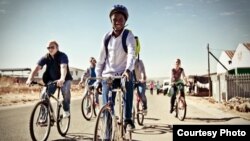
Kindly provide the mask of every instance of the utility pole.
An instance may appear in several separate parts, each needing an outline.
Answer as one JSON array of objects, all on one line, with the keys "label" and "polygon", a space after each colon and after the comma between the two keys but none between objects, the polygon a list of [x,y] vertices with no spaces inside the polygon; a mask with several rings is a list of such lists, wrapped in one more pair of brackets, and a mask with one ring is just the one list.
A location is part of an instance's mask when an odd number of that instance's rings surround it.
[{"label": "utility pole", "polygon": [[210,74],[210,55],[209,44],[207,45],[208,59],[208,76],[209,90],[209,98],[211,95],[211,89],[212,85],[211,87]]}]

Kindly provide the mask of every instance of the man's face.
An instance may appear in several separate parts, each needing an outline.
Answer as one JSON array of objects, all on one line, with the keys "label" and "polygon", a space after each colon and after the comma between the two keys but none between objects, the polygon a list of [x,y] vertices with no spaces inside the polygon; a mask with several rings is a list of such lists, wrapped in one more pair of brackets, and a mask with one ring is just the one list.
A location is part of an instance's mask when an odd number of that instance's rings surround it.
[{"label": "man's face", "polygon": [[126,22],[124,15],[123,15],[120,13],[114,13],[111,17],[111,19],[112,25],[115,30],[122,30],[123,29]]},{"label": "man's face", "polygon": [[93,59],[89,62],[93,65],[97,64],[96,63],[96,60],[94,59]]},{"label": "man's face", "polygon": [[55,54],[58,50],[58,48],[56,44],[54,43],[49,43],[49,46],[47,48],[49,52],[50,55],[54,56]]}]

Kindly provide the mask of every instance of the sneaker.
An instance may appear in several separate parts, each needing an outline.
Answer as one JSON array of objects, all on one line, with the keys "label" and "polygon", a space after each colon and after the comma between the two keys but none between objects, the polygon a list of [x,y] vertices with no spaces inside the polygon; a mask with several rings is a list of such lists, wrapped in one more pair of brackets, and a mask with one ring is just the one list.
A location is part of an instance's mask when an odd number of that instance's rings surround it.
[{"label": "sneaker", "polygon": [[47,126],[47,122],[46,118],[40,118],[38,122],[39,125],[42,126]]},{"label": "sneaker", "polygon": [[170,114],[174,111],[173,108],[171,108],[170,113]]},{"label": "sneaker", "polygon": [[132,120],[131,119],[129,120],[125,120],[125,122],[124,126],[125,130],[131,130],[135,129],[135,126]]},{"label": "sneaker", "polygon": [[63,118],[68,118],[70,116],[70,112],[68,111],[64,111],[63,114]]}]

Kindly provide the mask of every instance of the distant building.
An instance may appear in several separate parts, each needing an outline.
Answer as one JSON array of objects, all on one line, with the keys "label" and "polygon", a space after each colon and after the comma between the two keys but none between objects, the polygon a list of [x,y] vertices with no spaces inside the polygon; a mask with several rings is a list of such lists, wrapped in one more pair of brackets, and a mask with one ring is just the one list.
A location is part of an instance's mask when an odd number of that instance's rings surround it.
[{"label": "distant building", "polygon": [[[229,70],[231,69],[232,59],[234,55],[235,51],[236,50],[225,50],[224,52],[223,50],[219,58],[219,61]],[[217,63],[217,74],[222,74],[227,72],[227,70],[219,63]]]},{"label": "distant building", "polygon": [[230,74],[241,74],[245,73],[250,74],[250,43],[242,43],[238,45],[233,56],[232,61],[231,69],[229,71]]},{"label": "distant building", "polygon": [[4,68],[0,69],[0,76],[5,76],[20,77],[27,77],[31,70],[30,68]]}]

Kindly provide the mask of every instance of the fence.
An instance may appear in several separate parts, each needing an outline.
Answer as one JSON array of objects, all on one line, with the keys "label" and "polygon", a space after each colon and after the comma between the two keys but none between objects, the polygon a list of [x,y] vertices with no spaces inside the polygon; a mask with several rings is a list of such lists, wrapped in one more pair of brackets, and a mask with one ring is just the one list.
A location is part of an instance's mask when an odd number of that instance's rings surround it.
[{"label": "fence", "polygon": [[243,97],[245,98],[250,97],[250,74],[239,74],[237,75],[226,75],[227,87],[227,93],[228,91],[227,98],[225,99],[229,100],[230,98],[238,96],[239,97]]}]

